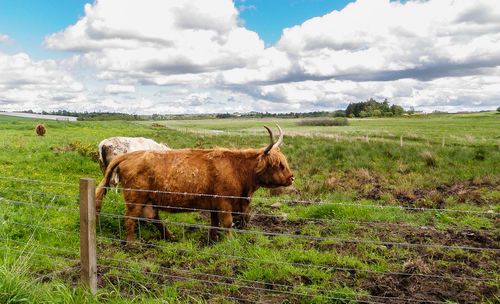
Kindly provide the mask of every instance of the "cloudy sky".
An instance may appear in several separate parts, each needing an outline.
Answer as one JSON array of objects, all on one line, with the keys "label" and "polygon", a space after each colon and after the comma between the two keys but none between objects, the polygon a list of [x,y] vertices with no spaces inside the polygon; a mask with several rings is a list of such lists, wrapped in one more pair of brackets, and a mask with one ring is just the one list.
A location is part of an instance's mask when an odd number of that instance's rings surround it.
[{"label": "cloudy sky", "polygon": [[95,1],[69,0],[0,0],[0,111],[33,110],[107,111],[143,114],[164,113],[225,113],[257,111],[280,112],[328,111],[345,108],[349,102],[358,102],[373,98],[428,112],[435,110],[455,111],[496,109],[500,104],[500,0],[413,0],[405,1],[371,0],[343,1],[323,0],[100,0]]}]

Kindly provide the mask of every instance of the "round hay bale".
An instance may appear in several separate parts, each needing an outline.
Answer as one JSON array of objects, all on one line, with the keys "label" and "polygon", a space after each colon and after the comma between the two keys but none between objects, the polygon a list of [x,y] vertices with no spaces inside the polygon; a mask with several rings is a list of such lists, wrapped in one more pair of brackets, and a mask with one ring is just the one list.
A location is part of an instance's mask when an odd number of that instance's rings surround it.
[{"label": "round hay bale", "polygon": [[35,129],[36,133],[40,136],[44,136],[45,132],[46,134],[46,129],[44,125],[42,124],[38,124]]}]

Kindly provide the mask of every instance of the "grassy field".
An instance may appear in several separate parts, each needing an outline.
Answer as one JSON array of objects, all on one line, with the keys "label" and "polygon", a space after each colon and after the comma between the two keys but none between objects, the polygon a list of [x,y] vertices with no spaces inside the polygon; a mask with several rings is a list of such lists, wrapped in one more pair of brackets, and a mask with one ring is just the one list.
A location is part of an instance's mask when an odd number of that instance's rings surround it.
[{"label": "grassy field", "polygon": [[[38,121],[0,116],[0,176],[57,182],[59,184],[0,178],[0,302],[15,303],[126,303],[140,300],[147,303],[231,303],[246,300],[270,303],[346,303],[357,301],[404,303],[413,300],[470,303],[499,302],[499,270],[500,155],[499,146],[500,115],[492,113],[460,115],[435,115],[416,118],[368,119],[349,120],[350,126],[332,127],[299,126],[296,119],[266,120],[221,119],[215,120],[137,122],[73,122],[43,121],[47,128],[46,137],[36,136],[34,129]],[[166,144],[173,148],[249,148],[264,147],[268,142],[268,134],[262,126],[278,123],[286,133],[282,149],[297,179],[292,187],[279,190],[260,189],[254,196],[251,206],[253,217],[247,229],[253,233],[239,232],[214,244],[208,242],[206,229],[188,226],[192,224],[208,225],[209,219],[205,213],[161,214],[179,240],[173,242],[156,239],[157,232],[152,225],[142,223],[140,242],[153,245],[125,244],[115,240],[124,238],[123,219],[102,215],[98,224],[99,292],[92,296],[78,286],[79,270],[79,214],[73,209],[78,209],[78,181],[80,177],[103,178],[96,160],[96,147],[102,139],[114,136],[144,136]],[[111,191],[103,205],[104,213],[123,215],[124,208],[120,194]],[[478,250],[426,247],[430,244],[498,250]],[[426,212],[395,208],[400,206],[433,209]],[[395,245],[388,242],[420,244],[424,247]],[[476,213],[440,211],[436,209],[486,212]],[[287,234],[292,236],[269,236],[258,232]],[[279,207],[270,207],[276,199],[284,200]],[[383,205],[394,208],[363,207],[358,205]],[[346,242],[345,240],[365,240],[373,243]],[[307,239],[300,236],[313,236],[322,240]]]}]

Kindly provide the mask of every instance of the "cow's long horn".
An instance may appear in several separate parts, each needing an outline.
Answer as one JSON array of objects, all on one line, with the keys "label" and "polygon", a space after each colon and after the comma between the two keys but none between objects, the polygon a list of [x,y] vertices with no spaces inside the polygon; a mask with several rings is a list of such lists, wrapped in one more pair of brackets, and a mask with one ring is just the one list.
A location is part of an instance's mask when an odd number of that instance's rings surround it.
[{"label": "cow's long horn", "polygon": [[264,153],[265,154],[266,154],[273,148],[274,144],[273,134],[270,128],[266,126],[263,126],[268,130],[270,137],[270,144],[265,148]]},{"label": "cow's long horn", "polygon": [[275,147],[279,147],[283,140],[283,135],[284,135],[282,131],[282,130],[278,124],[276,124],[277,127],[279,131],[279,138],[277,142],[272,146]]}]

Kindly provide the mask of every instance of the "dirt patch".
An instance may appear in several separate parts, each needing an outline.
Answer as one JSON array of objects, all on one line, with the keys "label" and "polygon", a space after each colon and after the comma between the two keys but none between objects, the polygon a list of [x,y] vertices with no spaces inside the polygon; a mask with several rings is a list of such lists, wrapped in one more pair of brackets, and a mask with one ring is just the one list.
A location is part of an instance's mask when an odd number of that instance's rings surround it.
[{"label": "dirt patch", "polygon": [[385,299],[384,303],[408,303],[408,301],[403,299],[415,299],[427,303],[431,301],[443,301],[453,299],[454,302],[463,303],[478,303],[484,300],[485,296],[491,298],[496,294],[497,290],[494,286],[489,285],[485,283],[472,283],[466,280],[456,281],[444,279],[436,282],[423,277],[408,277],[400,278],[392,276],[382,275],[376,275],[368,279],[362,278],[360,282],[364,289],[370,292],[370,295],[388,297],[397,297],[402,299]]},{"label": "dirt patch", "polygon": [[446,205],[446,199],[450,197],[455,197],[458,203],[466,203],[481,206],[491,203],[498,203],[483,196],[480,192],[481,189],[488,189],[492,191],[498,191],[500,186],[496,183],[488,182],[476,182],[472,180],[460,181],[450,184],[444,184],[428,188],[419,188],[403,187],[397,188],[391,187],[383,182],[373,181],[370,186],[360,187],[355,187],[358,193],[356,199],[384,200],[388,194],[392,195],[392,198],[405,206],[444,208]]},{"label": "dirt patch", "polygon": [[[396,268],[391,272],[407,274],[406,275],[369,273],[356,271],[348,272],[340,272],[335,276],[335,280],[347,286],[353,286],[368,291],[371,295],[390,298],[374,298],[366,297],[366,300],[374,300],[386,303],[404,303],[408,301],[395,298],[417,299],[425,301],[438,301],[451,300],[461,303],[473,303],[482,301],[485,297],[491,299],[499,292],[491,282],[485,282],[484,279],[494,279],[498,266],[496,261],[500,261],[500,253],[493,251],[475,251],[416,247],[400,257],[401,251],[392,249],[399,245],[381,245],[376,247]],[[467,229],[458,229],[438,230],[431,227],[396,226],[389,224],[363,226],[354,230],[357,239],[375,239],[384,242],[401,242],[417,244],[435,244],[447,246],[459,246],[481,248],[500,248],[500,235],[493,230]],[[251,227],[257,227],[261,230],[292,234],[299,234],[303,225],[313,223],[318,225],[322,223],[310,221],[292,222],[278,218],[256,217],[251,220]],[[343,256],[357,256],[367,264],[378,264],[378,259],[367,260],[358,244],[352,243],[320,243],[304,241],[303,245],[304,249],[313,248],[322,251],[334,251]],[[307,285],[308,278],[294,278],[294,284]],[[340,266],[332,264],[328,266],[336,267]],[[460,279],[465,276],[469,279]]]}]

